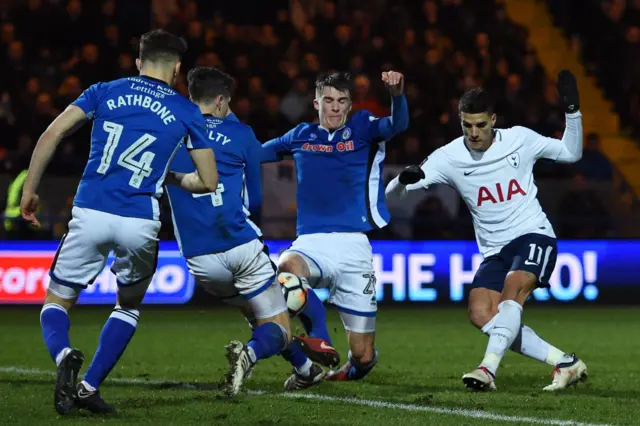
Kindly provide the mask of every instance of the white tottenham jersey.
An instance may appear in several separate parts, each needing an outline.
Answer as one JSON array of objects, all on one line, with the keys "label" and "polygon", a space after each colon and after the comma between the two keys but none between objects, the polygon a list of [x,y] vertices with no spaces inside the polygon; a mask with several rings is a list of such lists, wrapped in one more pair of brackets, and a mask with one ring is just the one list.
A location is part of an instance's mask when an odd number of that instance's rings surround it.
[{"label": "white tottenham jersey", "polygon": [[[495,130],[495,141],[486,152],[471,151],[466,145],[462,136],[433,152],[421,165],[426,177],[416,184],[407,185],[404,192],[424,188],[437,183],[450,185],[457,190],[471,211],[476,237],[480,252],[486,257],[497,253],[507,244],[523,234],[537,233],[555,237],[553,229],[537,199],[537,189],[533,175],[533,168],[537,159],[544,158],[562,162],[575,162],[581,158],[582,146],[582,136],[581,113],[567,115],[567,127],[562,140],[542,136],[534,131],[524,127]],[[387,194],[394,192],[401,186],[397,178],[388,185]]]}]

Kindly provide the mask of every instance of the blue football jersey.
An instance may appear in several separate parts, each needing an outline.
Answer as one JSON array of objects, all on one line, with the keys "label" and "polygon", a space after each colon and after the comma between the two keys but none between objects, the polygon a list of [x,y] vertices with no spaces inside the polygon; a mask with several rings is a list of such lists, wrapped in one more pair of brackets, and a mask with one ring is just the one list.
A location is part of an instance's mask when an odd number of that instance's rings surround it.
[{"label": "blue football jersey", "polygon": [[385,202],[383,178],[383,164],[386,149],[385,142],[397,133],[406,129],[408,125],[408,111],[405,96],[399,96],[393,100],[393,117],[377,118],[367,111],[357,111],[342,128],[330,133],[317,124],[305,123],[299,125],[284,135],[263,144],[263,161],[274,161],[283,154],[292,153],[296,165],[297,177],[297,234],[341,232],[365,232],[386,226],[391,218]]},{"label": "blue football jersey", "polygon": [[138,76],[92,85],[72,104],[82,109],[93,123],[90,154],[74,200],[74,206],[92,209],[122,216],[158,220],[160,216],[159,199],[163,191],[162,187],[169,165],[183,138],[189,136],[190,147],[194,149],[211,148],[206,137],[205,121],[197,106],[185,98],[163,81],[144,76]]},{"label": "blue football jersey", "polygon": [[[219,184],[216,192],[205,194],[192,194],[176,186],[168,185],[167,190],[172,212],[175,233],[183,256],[190,257],[223,252],[253,240],[261,236],[260,230],[247,217],[259,211],[262,199],[261,176],[261,162],[262,148],[251,128],[239,122],[233,114],[223,120],[206,114],[207,136],[212,144],[215,153],[219,177]],[[195,168],[186,150],[180,149],[170,166],[171,171],[186,173],[193,172]]]}]

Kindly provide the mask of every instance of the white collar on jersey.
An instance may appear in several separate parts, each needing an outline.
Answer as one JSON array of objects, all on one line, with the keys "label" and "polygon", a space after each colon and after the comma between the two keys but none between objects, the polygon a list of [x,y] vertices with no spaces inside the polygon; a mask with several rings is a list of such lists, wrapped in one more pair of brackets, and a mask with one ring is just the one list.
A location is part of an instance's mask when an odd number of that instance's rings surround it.
[{"label": "white collar on jersey", "polygon": [[320,125],[318,125],[318,129],[324,130],[325,131],[328,133],[328,141],[332,141],[333,137],[340,131],[346,127],[346,122],[344,125],[337,129],[332,132],[325,128]]}]

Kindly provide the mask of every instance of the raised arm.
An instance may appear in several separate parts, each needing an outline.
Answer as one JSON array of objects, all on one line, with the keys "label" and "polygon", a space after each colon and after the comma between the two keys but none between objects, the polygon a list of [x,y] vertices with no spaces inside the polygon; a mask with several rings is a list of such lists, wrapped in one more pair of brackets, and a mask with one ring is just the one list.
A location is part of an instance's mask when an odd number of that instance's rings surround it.
[{"label": "raised arm", "polygon": [[574,163],[581,159],[583,146],[582,142],[583,138],[582,115],[580,111],[579,98],[579,94],[575,77],[569,71],[563,70],[558,75],[558,81],[557,85],[561,103],[565,110],[566,126],[561,140],[541,136],[535,132],[529,131],[528,135],[529,141],[533,148],[535,158],[545,158],[564,163]]},{"label": "raised arm", "polygon": [[379,119],[372,117],[369,118],[370,122],[369,133],[372,140],[387,140],[407,129],[409,124],[409,114],[407,101],[404,92],[404,77],[401,73],[391,71],[382,73],[382,80],[385,84],[391,95],[392,100],[391,105],[391,116],[384,117]]}]

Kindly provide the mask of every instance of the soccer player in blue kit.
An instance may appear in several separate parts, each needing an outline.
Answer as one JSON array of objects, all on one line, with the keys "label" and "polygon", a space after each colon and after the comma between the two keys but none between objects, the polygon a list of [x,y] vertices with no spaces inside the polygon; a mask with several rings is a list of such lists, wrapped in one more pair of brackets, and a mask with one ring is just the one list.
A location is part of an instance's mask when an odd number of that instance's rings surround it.
[{"label": "soccer player in blue kit", "polygon": [[[258,361],[282,353],[291,362],[305,385],[318,384],[325,376],[323,369],[309,360],[295,341],[291,342],[289,314],[281,286],[276,279],[276,269],[262,240],[259,228],[249,219],[249,215],[258,213],[262,202],[261,169],[262,147],[250,127],[241,123],[229,108],[233,83],[232,77],[214,68],[202,67],[191,70],[188,75],[190,99],[199,106],[207,121],[207,134],[213,145],[219,172],[219,183],[215,192],[204,194],[192,194],[172,185],[167,186],[175,231],[182,255],[186,258],[187,264],[198,285],[230,305],[240,308],[254,331],[247,345],[235,340],[226,345],[230,369],[224,389],[231,397],[240,391],[243,381]],[[171,164],[168,183],[180,178],[180,174],[194,172],[194,167],[186,150],[180,150]],[[285,381],[285,389],[292,390],[298,387],[295,377]]]},{"label": "soccer player in blue kit", "polygon": [[[280,256],[279,271],[295,274],[311,288],[330,287],[329,302],[337,307],[347,334],[350,349],[347,363],[339,370],[328,375],[327,380],[357,380],[367,376],[379,359],[375,347],[375,327],[377,306],[376,291],[376,280],[372,262],[372,249],[365,232],[386,226],[390,218],[385,202],[382,174],[386,140],[407,129],[409,121],[407,102],[403,93],[404,79],[401,73],[390,71],[382,73],[382,79],[392,96],[391,117],[377,118],[367,111],[358,111],[350,119],[352,82],[348,73],[331,73],[320,75],[316,82],[314,105],[319,115],[319,123],[302,123],[284,135],[263,144],[264,162],[277,161],[287,154],[293,154],[297,172],[297,203],[298,207],[297,240]],[[318,321],[302,322],[308,333],[326,330],[326,326]]]},{"label": "soccer player in blue kit", "polygon": [[[35,214],[38,203],[37,189],[45,169],[61,139],[89,120],[93,121],[90,156],[76,194],[68,233],[63,237],[50,269],[50,282],[40,317],[44,342],[58,370],[53,404],[58,413],[67,415],[75,406],[96,413],[108,413],[116,411],[101,398],[98,389],[123,353],[134,334],[139,320],[139,308],[156,269],[160,223],[159,200],[169,164],[184,137],[188,136],[189,152],[198,172],[180,176],[179,183],[185,190],[196,193],[207,193],[217,189],[218,179],[214,153],[206,137],[205,121],[197,107],[183,97],[172,88],[180,69],[181,59],[187,48],[185,40],[163,30],[155,30],[143,35],[140,41],[140,55],[136,62],[141,75],[93,85],[59,115],[41,136],[33,153],[21,201],[22,216],[37,226]],[[82,382],[77,384],[77,376],[84,359],[83,353],[71,346],[69,336],[70,323],[68,314],[81,292],[101,273],[112,249],[116,256],[111,269],[117,279],[118,290],[116,304],[100,335],[99,346]]]}]

